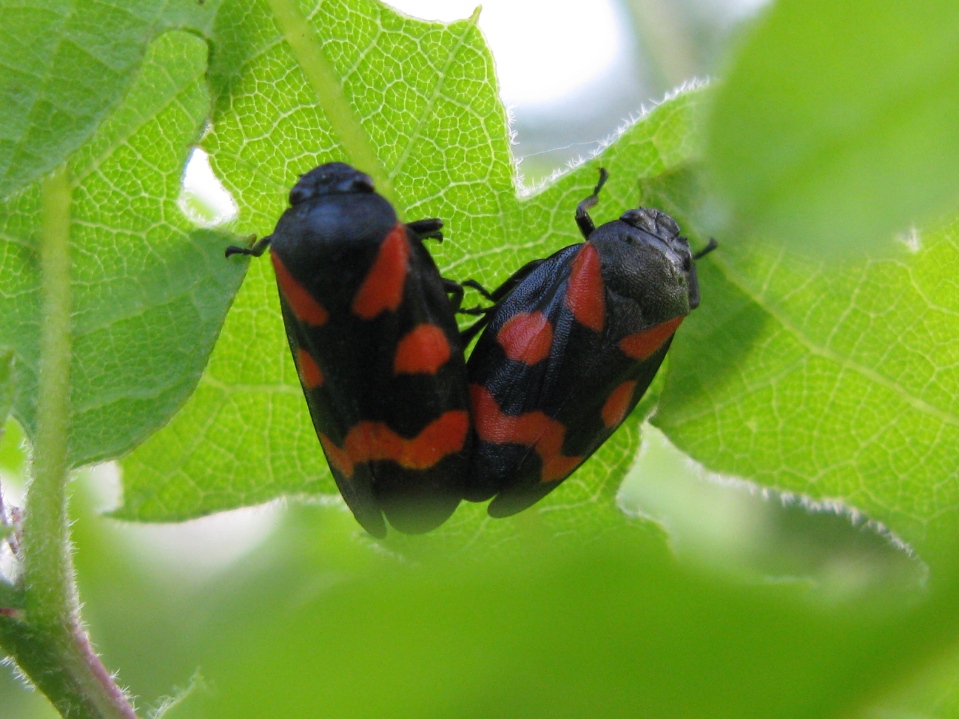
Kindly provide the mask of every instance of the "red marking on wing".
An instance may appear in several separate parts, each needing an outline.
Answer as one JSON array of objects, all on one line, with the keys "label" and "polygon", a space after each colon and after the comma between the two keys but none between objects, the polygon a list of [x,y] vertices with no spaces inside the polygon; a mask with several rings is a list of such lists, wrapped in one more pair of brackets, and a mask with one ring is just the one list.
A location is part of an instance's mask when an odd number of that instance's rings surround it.
[{"label": "red marking on wing", "polygon": [[469,425],[469,414],[463,410],[449,410],[429,424],[415,437],[409,439],[401,437],[384,422],[361,421],[350,428],[341,448],[325,435],[320,434],[319,438],[332,465],[347,477],[352,475],[356,464],[375,461],[391,460],[406,469],[419,470],[432,468],[445,457],[463,449]]},{"label": "red marking on wing", "polygon": [[612,428],[616,427],[624,420],[630,404],[632,400],[637,381],[626,381],[616,387],[607,399],[601,411],[601,416],[604,423],[607,428]]},{"label": "red marking on wing", "polygon": [[619,342],[620,349],[628,356],[633,359],[644,360],[654,353],[672,336],[684,317],[681,316],[627,336]]},{"label": "red marking on wing", "polygon": [[529,365],[533,365],[549,356],[553,340],[553,329],[547,317],[540,311],[530,313],[518,313],[509,319],[500,329],[497,334],[497,341],[503,348],[508,358]]},{"label": "red marking on wing", "polygon": [[347,477],[351,477],[354,470],[354,464],[352,458],[328,437],[322,433],[318,433],[319,440],[323,447],[331,467]]},{"label": "red marking on wing", "polygon": [[444,332],[436,325],[424,323],[415,327],[399,341],[394,359],[393,375],[408,374],[436,374],[441,367],[450,359],[451,353],[450,345]]},{"label": "red marking on wing", "polygon": [[405,226],[398,223],[391,229],[382,242],[373,264],[363,281],[353,300],[352,309],[353,313],[366,320],[371,320],[385,310],[396,311],[402,300],[404,283],[408,272],[408,261],[410,249]]},{"label": "red marking on wing", "polygon": [[599,253],[594,246],[587,242],[573,260],[571,273],[564,301],[578,323],[598,332],[603,329],[606,315],[605,296]]},{"label": "red marking on wing", "polygon": [[470,390],[474,423],[478,437],[483,441],[498,444],[518,444],[531,447],[539,454],[542,462],[541,481],[548,482],[561,480],[570,474],[583,460],[582,456],[565,456],[562,452],[566,429],[563,424],[540,411],[534,411],[518,415],[509,415],[502,412],[496,400],[488,390],[479,384],[470,384]]},{"label": "red marking on wing", "polygon": [[322,371],[312,356],[307,351],[302,348],[298,348],[296,355],[296,363],[299,375],[303,384],[306,389],[314,389],[323,385],[324,379]]},{"label": "red marking on wing", "polygon": [[290,273],[280,258],[276,253],[271,252],[271,258],[273,263],[278,285],[288,305],[296,318],[305,324],[316,327],[324,325],[329,319],[329,312],[318,302],[309,293]]}]

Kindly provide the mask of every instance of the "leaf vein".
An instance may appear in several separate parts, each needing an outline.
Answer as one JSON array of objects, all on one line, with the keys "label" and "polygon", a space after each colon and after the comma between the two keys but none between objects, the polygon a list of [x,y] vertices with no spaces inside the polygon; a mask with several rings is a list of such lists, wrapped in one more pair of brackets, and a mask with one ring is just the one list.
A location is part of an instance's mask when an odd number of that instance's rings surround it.
[{"label": "leaf vein", "polygon": [[763,303],[761,295],[754,292],[735,272],[727,263],[717,260],[717,267],[721,268],[727,280],[759,306],[770,316],[777,321],[784,330],[789,333],[812,354],[836,364],[841,368],[852,370],[869,381],[899,396],[904,402],[920,412],[932,416],[944,423],[959,427],[959,416],[935,405],[915,395],[891,378],[872,368],[862,364],[833,350],[827,346],[821,346],[801,331],[784,313],[767,303]]}]

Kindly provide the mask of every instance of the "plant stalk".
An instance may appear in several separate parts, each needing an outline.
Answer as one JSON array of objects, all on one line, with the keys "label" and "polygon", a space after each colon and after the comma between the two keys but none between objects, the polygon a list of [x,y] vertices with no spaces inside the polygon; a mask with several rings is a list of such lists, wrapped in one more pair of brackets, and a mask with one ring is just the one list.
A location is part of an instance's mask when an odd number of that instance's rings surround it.
[{"label": "plant stalk", "polygon": [[67,486],[69,478],[68,442],[71,346],[70,215],[72,189],[67,171],[63,167],[44,181],[41,190],[41,223],[39,241],[41,277],[41,326],[37,432],[33,456],[32,479],[28,492],[21,549],[22,573],[22,611],[0,617],[0,644],[64,717],[87,719],[137,719],[134,710],[95,653],[80,620],[70,543]]}]

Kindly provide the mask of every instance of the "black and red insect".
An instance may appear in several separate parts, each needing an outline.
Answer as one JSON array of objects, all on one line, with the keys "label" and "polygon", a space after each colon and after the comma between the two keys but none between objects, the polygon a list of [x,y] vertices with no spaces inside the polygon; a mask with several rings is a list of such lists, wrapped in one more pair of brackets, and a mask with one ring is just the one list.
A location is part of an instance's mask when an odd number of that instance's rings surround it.
[{"label": "black and red insect", "polygon": [[445,522],[462,499],[470,454],[469,407],[462,346],[454,315],[463,289],[442,278],[422,239],[441,239],[442,221],[432,218],[403,225],[388,201],[374,191],[372,178],[345,163],[326,163],[303,175],[290,192],[290,204],[272,234],[248,248],[229,247],[226,254],[261,255],[269,246],[276,276],[286,333],[312,420],[338,487],[358,522],[371,534],[382,537],[386,532],[385,516],[393,527],[405,533],[423,533]]},{"label": "black and red insect", "polygon": [[493,517],[509,516],[531,506],[555,488],[607,440],[640,401],[662,363],[678,325],[700,302],[695,260],[715,245],[694,256],[675,221],[663,211],[644,208],[628,210],[617,220],[595,227],[588,214],[609,174],[600,169],[600,179],[592,194],[577,206],[575,219],[586,242],[567,247],[545,259],[528,263],[492,293],[484,293],[496,303],[478,323],[464,333],[465,342],[486,325],[467,363],[474,432],[473,456],[465,497],[475,502],[495,497],[487,509]]}]

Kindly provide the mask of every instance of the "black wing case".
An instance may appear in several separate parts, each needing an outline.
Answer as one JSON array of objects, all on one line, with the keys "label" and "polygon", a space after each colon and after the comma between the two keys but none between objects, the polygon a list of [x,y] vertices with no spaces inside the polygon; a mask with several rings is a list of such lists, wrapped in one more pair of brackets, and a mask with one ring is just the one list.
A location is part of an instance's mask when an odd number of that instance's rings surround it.
[{"label": "black wing case", "polygon": [[600,251],[593,242],[565,248],[542,263],[497,308],[469,361],[468,372],[477,440],[467,499],[480,500],[499,493],[488,508],[493,517],[509,516],[534,504],[558,485],[606,441],[641,399],[661,364],[679,321],[643,316],[634,301],[620,296],[604,283]]},{"label": "black wing case", "polygon": [[[272,249],[287,335],[313,422],[341,494],[361,525],[374,536],[385,536],[383,513],[398,530],[415,534],[435,528],[451,515],[462,496],[469,456],[468,407],[462,350],[452,309],[435,263],[415,232],[396,221],[391,207],[378,195],[364,195],[338,207],[334,220],[345,227],[331,226],[331,214],[315,207],[309,210],[325,216],[314,224],[309,217],[290,218],[308,225],[287,235],[300,238],[313,226],[323,229],[323,242],[277,242],[281,227],[274,234]],[[370,218],[390,220],[369,226]]]}]

